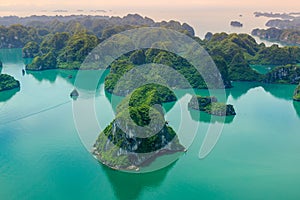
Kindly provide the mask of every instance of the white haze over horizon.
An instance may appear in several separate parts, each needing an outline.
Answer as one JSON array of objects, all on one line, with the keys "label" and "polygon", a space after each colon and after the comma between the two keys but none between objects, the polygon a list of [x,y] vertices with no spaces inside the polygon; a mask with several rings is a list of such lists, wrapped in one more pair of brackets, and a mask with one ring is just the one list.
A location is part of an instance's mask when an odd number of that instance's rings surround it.
[{"label": "white haze over horizon", "polygon": [[[174,11],[180,11],[181,13],[194,11],[197,10],[231,10],[244,11],[248,10],[270,12],[300,12],[300,0],[287,0],[283,1],[273,0],[263,0],[265,1],[257,0],[189,0],[185,1],[179,0],[168,0],[164,1],[158,0],[145,1],[135,0],[128,0],[124,1],[120,0],[88,0],[84,1],[78,0],[42,0],[44,1],[36,0],[8,0],[0,0],[0,15],[5,15],[5,13],[12,15],[30,15],[30,13],[34,14],[42,11],[47,13],[52,12],[55,10],[68,10],[68,13],[74,14],[77,10],[91,11],[100,10],[111,11],[107,13],[112,13],[115,11],[116,13],[123,12],[145,11],[152,12],[158,10],[162,12]],[[67,13],[58,13],[66,15]],[[95,13],[100,14],[104,13]]]}]

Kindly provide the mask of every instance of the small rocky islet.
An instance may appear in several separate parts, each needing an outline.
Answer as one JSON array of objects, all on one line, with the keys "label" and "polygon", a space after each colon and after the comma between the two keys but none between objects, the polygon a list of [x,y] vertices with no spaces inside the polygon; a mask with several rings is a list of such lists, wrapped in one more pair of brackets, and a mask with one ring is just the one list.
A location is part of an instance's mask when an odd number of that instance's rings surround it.
[{"label": "small rocky islet", "polygon": [[[18,88],[20,88],[20,82],[13,77],[7,74],[0,74],[0,92],[3,91],[10,90]],[[0,61],[0,73],[1,73],[3,65],[2,61]]]},{"label": "small rocky islet", "polygon": [[20,88],[20,82],[18,81],[13,77],[9,75],[5,74],[0,74],[0,92],[2,91],[16,89],[16,88]]},{"label": "small rocky islet", "polygon": [[201,111],[203,111],[209,114],[219,116],[232,116],[236,115],[235,109],[234,109],[233,105],[228,104],[227,106],[225,103],[218,102],[217,98],[215,97],[203,97],[198,95],[194,95],[190,101],[188,105],[189,108]]},{"label": "small rocky islet", "polygon": [[241,22],[237,21],[231,21],[230,25],[234,27],[243,27],[243,24]]}]

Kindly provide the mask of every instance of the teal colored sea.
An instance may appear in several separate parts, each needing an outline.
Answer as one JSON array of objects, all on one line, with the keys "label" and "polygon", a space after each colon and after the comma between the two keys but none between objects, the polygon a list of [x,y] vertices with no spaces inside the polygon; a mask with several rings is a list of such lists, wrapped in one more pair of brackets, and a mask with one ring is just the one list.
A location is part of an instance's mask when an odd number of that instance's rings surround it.
[{"label": "teal colored sea", "polygon": [[[0,50],[0,59],[3,63],[2,73],[11,74],[22,83],[20,90],[13,90],[0,93],[0,199],[6,200],[29,199],[99,199],[126,200],[137,199],[141,200],[160,199],[263,199],[300,199],[300,103],[292,101],[292,95],[296,85],[277,85],[243,82],[233,82],[234,88],[226,90],[227,98],[227,103],[234,105],[237,115],[233,118],[227,118],[223,131],[215,147],[205,159],[199,159],[199,151],[209,125],[210,121],[208,115],[194,111],[188,111],[187,116],[200,125],[194,141],[188,151],[173,164],[156,172],[141,174],[132,174],[115,171],[103,166],[90,154],[89,149],[85,147],[82,141],[91,139],[77,133],[72,111],[72,99],[68,96],[74,88],[74,82],[76,75],[76,71],[53,70],[38,72],[27,72],[23,77],[22,70],[25,61],[21,58],[21,49]],[[97,114],[103,125],[107,125],[113,120],[113,115],[107,108],[110,104],[107,96],[103,91],[103,80],[101,80],[95,99]],[[179,123],[177,115],[180,111],[176,105],[166,114],[171,126],[176,127]],[[80,98],[95,98],[87,82],[87,86],[82,84]],[[183,100],[187,99],[188,91],[179,90],[175,92],[180,95]],[[207,90],[196,90],[197,94],[207,94]],[[96,71],[85,71],[93,75]],[[162,161],[157,158],[156,163]]]}]

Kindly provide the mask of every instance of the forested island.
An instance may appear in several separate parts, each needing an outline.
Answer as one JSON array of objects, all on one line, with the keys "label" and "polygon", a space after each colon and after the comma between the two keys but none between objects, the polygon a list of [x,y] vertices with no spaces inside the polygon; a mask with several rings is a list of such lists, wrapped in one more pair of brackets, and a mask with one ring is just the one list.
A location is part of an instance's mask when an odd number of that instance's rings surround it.
[{"label": "forested island", "polygon": [[0,59],[0,92],[2,91],[9,90],[17,88],[21,87],[20,86],[20,82],[14,79],[15,78],[11,76],[6,74],[1,74],[2,69],[3,65],[2,61]]},{"label": "forested island", "polygon": [[[267,48],[264,44],[257,44],[251,36],[244,34],[234,34],[218,33],[213,35],[207,40],[201,40],[193,36],[197,40],[204,46],[215,62],[220,71],[226,88],[231,87],[230,81],[268,81],[266,76],[260,74],[251,68],[250,64],[273,65],[282,65],[295,64],[300,62],[300,47],[280,47],[276,45]],[[40,44],[33,42],[27,43],[23,49],[23,53],[24,57],[34,57],[33,62],[25,67],[28,70],[67,69],[78,69],[85,58],[92,49],[99,43],[100,39],[88,32],[80,32],[72,34],[63,32],[49,35],[42,40]],[[108,91],[112,91],[117,80],[122,74],[127,72],[135,66],[148,63],[167,64],[179,71],[186,77],[194,88],[207,88],[201,76],[190,76],[190,74],[195,74],[195,69],[185,60],[171,53],[153,49],[144,49],[128,53],[111,64],[111,72],[107,77],[105,86]],[[92,65],[89,69],[93,69]]]},{"label": "forested island", "polygon": [[267,29],[254,29],[251,34],[255,36],[258,36],[259,38],[267,40],[280,42],[284,44],[295,45],[300,45],[300,30],[288,29],[283,29],[283,30],[276,28],[271,28]]},{"label": "forested island", "polygon": [[20,86],[20,85],[19,81],[15,80],[14,77],[11,76],[6,74],[0,74],[0,92],[2,91],[9,90],[17,88],[21,87]]},{"label": "forested island", "polygon": [[197,96],[193,96],[188,105],[190,109],[191,108],[197,110],[203,111],[209,114],[215,115],[218,116],[229,116],[236,115],[233,105],[227,105],[224,103],[218,102],[217,98],[215,97],[204,97],[196,95]]},{"label": "forested island", "polygon": [[[265,77],[254,70],[249,66],[253,64],[270,65],[282,65],[295,64],[300,62],[300,49],[297,47],[279,47],[275,45],[267,47],[263,44],[257,44],[253,38],[246,34],[230,34],[222,33],[210,34],[204,41],[195,36],[193,28],[187,24],[182,24],[176,21],[164,22],[156,22],[146,17],[144,18],[138,15],[129,15],[122,18],[115,17],[107,18],[102,18],[85,16],[64,18],[60,21],[55,18],[52,22],[50,17],[43,22],[27,20],[27,26],[19,25],[13,25],[9,27],[1,27],[0,33],[4,38],[0,43],[0,47],[23,47],[23,58],[34,58],[32,63],[26,66],[26,70],[67,69],[78,69],[80,65],[92,49],[105,39],[117,33],[127,30],[144,26],[164,27],[173,29],[184,33],[198,41],[208,52],[212,57],[220,71],[226,87],[230,87],[230,81],[265,81]],[[128,53],[111,65],[111,69],[121,65],[120,69],[128,70],[137,65],[154,62],[160,64],[169,64],[187,76],[193,72],[192,67],[184,60],[170,53],[157,50],[147,49],[137,51]],[[190,76],[189,79],[195,88],[207,88],[200,77]],[[114,80],[110,74],[107,80],[107,89],[111,91]],[[120,75],[120,70],[113,70],[112,74]],[[3,33],[10,33],[6,35]]]},{"label": "forested island", "polygon": [[286,29],[296,30],[300,30],[299,24],[300,20],[300,17],[296,17],[291,20],[287,20],[275,19],[269,20],[266,24],[267,27],[273,27],[278,28],[283,30]]},{"label": "forested island", "polygon": [[[176,100],[174,93],[167,88],[159,85],[149,84],[141,87],[136,90],[129,96],[128,96],[118,105],[116,117],[110,125],[106,127],[102,133],[99,136],[94,146],[93,154],[102,162],[111,167],[117,169],[130,170],[134,170],[138,171],[140,167],[144,166],[148,164],[159,155],[178,152],[182,152],[186,149],[180,144],[175,132],[168,124],[165,120],[163,110],[159,108],[150,107],[154,105],[162,105],[162,103],[171,102]],[[124,109],[128,105],[128,109]],[[152,135],[154,131],[156,134]],[[136,127],[137,125],[141,127]]]},{"label": "forested island", "polygon": [[[281,14],[279,13],[275,14],[271,13],[270,17],[282,18],[280,19],[273,19],[269,20],[266,24],[267,27],[271,27],[268,29],[254,29],[251,34],[255,36],[258,36],[259,38],[267,40],[280,42],[284,44],[293,45],[300,45],[300,18],[299,13]],[[266,15],[261,15],[264,16]]]}]

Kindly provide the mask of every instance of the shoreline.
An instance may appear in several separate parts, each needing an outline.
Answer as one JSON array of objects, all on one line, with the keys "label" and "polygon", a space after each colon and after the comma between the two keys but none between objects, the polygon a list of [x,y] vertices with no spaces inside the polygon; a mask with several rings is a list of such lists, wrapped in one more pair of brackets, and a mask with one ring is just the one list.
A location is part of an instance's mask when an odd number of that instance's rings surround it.
[{"label": "shoreline", "polygon": [[160,149],[162,150],[159,150],[151,156],[143,161],[140,165],[131,165],[122,167],[118,166],[113,166],[108,164],[103,160],[102,159],[99,152],[95,150],[92,150],[91,152],[94,158],[96,158],[98,162],[114,170],[118,170],[132,172],[139,172],[141,168],[143,168],[151,165],[157,158],[162,156],[169,155],[177,153],[184,153],[188,150],[184,149],[180,150],[176,150],[172,151],[173,150]]}]

